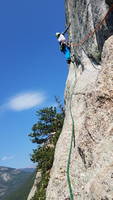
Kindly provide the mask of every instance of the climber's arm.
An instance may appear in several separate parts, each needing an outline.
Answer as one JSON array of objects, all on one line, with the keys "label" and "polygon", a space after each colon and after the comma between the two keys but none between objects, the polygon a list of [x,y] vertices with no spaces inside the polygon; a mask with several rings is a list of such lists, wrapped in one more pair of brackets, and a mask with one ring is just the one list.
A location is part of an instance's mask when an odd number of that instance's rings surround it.
[{"label": "climber's arm", "polygon": [[69,24],[66,28],[62,34],[65,35],[65,34],[68,30],[71,24],[70,22]]}]

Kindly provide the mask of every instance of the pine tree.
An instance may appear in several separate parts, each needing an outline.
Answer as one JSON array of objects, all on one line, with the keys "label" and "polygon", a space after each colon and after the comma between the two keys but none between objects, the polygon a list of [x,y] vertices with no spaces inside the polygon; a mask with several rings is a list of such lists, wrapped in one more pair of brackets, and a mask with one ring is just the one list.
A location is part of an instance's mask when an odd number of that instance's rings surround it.
[{"label": "pine tree", "polygon": [[31,139],[33,143],[37,143],[39,145],[45,143],[51,135],[51,133],[57,132],[57,131],[62,129],[62,126],[64,118],[64,112],[58,112],[56,107],[45,107],[47,108],[40,109],[40,110],[36,112],[36,114],[38,117],[38,121],[37,123],[33,125],[32,130],[32,132],[28,135],[33,139]]},{"label": "pine tree", "polygon": [[41,109],[40,110],[36,112],[38,119],[37,123],[34,124],[32,128],[32,132],[29,135],[31,139],[32,142],[37,144],[38,146],[37,148],[33,150],[33,152],[31,156],[31,160],[34,162],[37,162],[38,166],[37,165],[37,170],[41,172],[41,174],[42,174],[40,183],[38,183],[37,187],[38,189],[34,197],[33,196],[33,200],[39,200],[40,198],[43,200],[47,199],[46,198],[46,189],[48,184],[50,171],[51,168],[53,163],[54,157],[55,146],[62,129],[64,118],[65,114],[63,106],[62,106],[60,101],[59,98],[56,97],[56,101],[58,105],[58,107],[48,107]]}]

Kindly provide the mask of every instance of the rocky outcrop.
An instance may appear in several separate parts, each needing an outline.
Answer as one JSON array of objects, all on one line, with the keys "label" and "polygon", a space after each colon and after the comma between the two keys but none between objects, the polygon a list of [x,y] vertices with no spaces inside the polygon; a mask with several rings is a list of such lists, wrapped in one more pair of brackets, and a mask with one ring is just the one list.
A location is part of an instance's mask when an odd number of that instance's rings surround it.
[{"label": "rocky outcrop", "polygon": [[[69,72],[66,84],[65,95],[65,101],[66,115],[62,132],[56,146],[55,157],[47,190],[46,197],[47,200],[64,200],[70,197],[69,186],[67,180],[67,167],[71,145],[73,122],[74,120],[75,146],[72,146],[69,173],[72,190],[72,199],[77,200],[113,200],[113,124],[113,36],[111,36],[113,31],[113,20],[111,21],[112,12],[111,12],[103,25],[84,45],[82,50],[81,46],[76,48],[77,55],[82,63],[77,65],[72,63],[69,68]],[[67,22],[71,20],[71,28],[69,34],[71,39],[77,43],[88,34],[89,30],[94,29],[96,25],[105,15],[108,11],[111,1],[98,0],[98,1],[91,0],[90,2],[87,0],[82,1],[80,0],[66,0],[66,10]],[[76,51],[74,47],[72,51]]]},{"label": "rocky outcrop", "polygon": [[37,190],[37,186],[41,179],[41,172],[37,172],[35,180],[30,192],[28,196],[27,200],[31,200],[34,196]]}]

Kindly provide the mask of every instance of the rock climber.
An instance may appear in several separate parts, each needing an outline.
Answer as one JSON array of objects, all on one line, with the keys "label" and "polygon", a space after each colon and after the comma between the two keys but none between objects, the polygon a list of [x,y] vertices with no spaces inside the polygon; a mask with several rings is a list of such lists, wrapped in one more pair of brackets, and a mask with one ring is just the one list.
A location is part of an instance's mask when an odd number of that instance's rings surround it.
[{"label": "rock climber", "polygon": [[68,41],[66,39],[64,35],[65,35],[70,26],[70,23],[63,33],[57,32],[56,35],[57,39],[59,43],[61,52],[63,52],[65,55],[66,61],[69,65],[71,61],[71,54],[70,45]]}]

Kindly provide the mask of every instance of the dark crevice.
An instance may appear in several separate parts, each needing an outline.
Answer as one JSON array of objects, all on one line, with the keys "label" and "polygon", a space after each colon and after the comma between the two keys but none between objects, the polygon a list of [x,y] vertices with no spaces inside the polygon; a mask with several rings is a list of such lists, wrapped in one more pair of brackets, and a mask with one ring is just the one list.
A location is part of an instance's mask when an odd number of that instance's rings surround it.
[{"label": "dark crevice", "polygon": [[98,102],[98,100],[101,104],[105,104],[107,102],[113,102],[113,100],[110,98],[112,97],[110,97],[106,95],[107,96],[98,96],[96,101]]},{"label": "dark crevice", "polygon": [[[87,155],[86,156],[85,150],[80,147],[78,147],[78,151],[81,158],[84,164],[84,166],[87,170],[90,166],[91,168],[92,163],[92,159]],[[88,152],[87,153],[88,155]],[[89,153],[90,153],[90,152],[89,151]],[[88,158],[89,158],[89,159],[88,160]]]},{"label": "dark crevice", "polygon": [[113,3],[113,0],[105,0],[105,3],[109,5],[110,7]]},{"label": "dark crevice", "polygon": [[82,150],[79,146],[78,149],[79,154],[81,157],[84,164],[85,165],[86,165],[85,154],[84,155],[84,150]]},{"label": "dark crevice", "polygon": [[86,129],[88,134],[92,141],[93,139],[94,143],[95,141],[87,127],[85,123],[85,129]]}]

